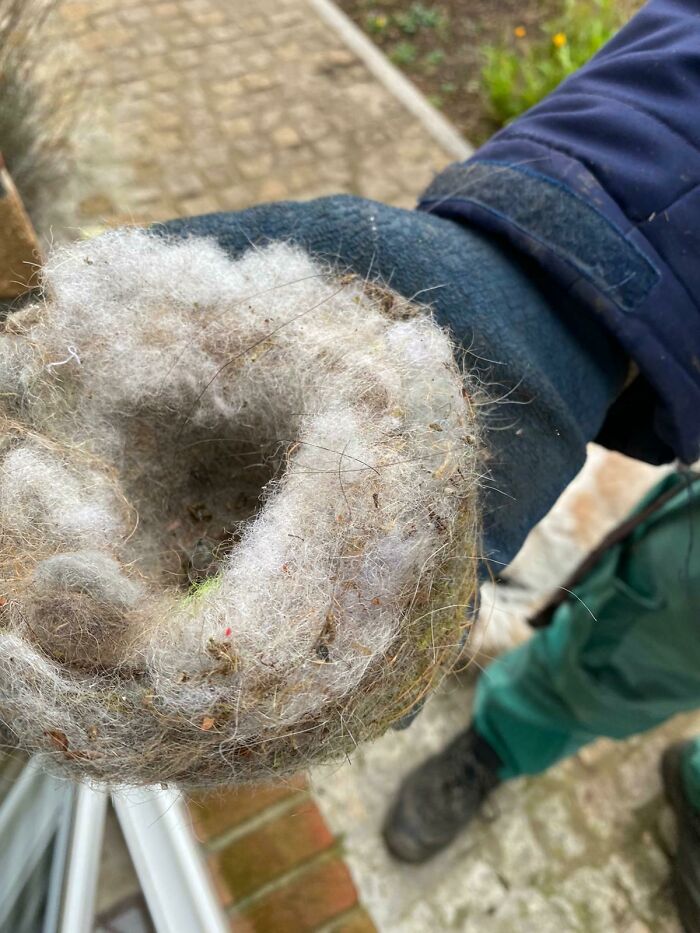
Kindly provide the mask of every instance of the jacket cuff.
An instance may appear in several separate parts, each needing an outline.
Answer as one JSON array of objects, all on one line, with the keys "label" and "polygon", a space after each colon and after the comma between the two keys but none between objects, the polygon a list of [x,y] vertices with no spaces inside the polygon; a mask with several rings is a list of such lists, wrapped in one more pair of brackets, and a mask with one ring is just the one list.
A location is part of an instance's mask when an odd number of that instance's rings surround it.
[{"label": "jacket cuff", "polygon": [[[603,432],[606,443],[625,453],[655,462],[665,462],[676,456],[690,463],[700,455],[700,425],[695,413],[700,409],[700,380],[694,380],[676,352],[693,338],[681,324],[693,319],[697,313],[684,289],[645,239],[588,170],[576,160],[533,140],[514,138],[507,131],[484,146],[477,156],[465,163],[453,165],[436,178],[420,200],[419,209],[465,222],[500,236],[534,260],[607,328],[639,367],[643,381],[654,389],[645,395],[649,405],[637,424],[647,424],[646,437],[620,437],[619,443],[607,424]],[[659,323],[659,301],[662,294],[664,306],[675,309]]]}]

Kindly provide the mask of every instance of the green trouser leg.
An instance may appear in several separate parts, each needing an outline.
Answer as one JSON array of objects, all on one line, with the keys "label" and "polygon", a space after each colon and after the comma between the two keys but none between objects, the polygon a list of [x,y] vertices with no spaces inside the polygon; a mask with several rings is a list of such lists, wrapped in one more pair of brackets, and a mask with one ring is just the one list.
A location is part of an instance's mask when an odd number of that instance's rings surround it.
[{"label": "green trouser leg", "polygon": [[[687,478],[674,473],[662,481],[638,506],[639,511],[676,483],[679,493],[631,533],[625,541],[606,552],[584,581],[575,587],[575,596],[558,608],[549,627],[538,631],[529,641],[499,658],[486,669],[477,686],[474,722],[477,730],[498,753],[503,763],[501,778],[540,772],[599,736],[621,739],[654,727],[679,712],[700,708],[700,482],[687,487]],[[687,755],[685,773],[689,795],[700,806],[700,743]]]}]

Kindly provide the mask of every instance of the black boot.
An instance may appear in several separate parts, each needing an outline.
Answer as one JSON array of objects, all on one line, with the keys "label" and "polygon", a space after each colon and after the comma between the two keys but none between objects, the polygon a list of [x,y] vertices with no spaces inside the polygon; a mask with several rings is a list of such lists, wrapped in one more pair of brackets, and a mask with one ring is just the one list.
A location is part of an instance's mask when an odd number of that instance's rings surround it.
[{"label": "black boot", "polygon": [[678,831],[678,846],[673,867],[673,887],[679,918],[686,933],[700,933],[700,814],[691,804],[686,795],[682,779],[681,762],[684,751],[689,743],[681,742],[668,748],[663,756],[661,768],[666,794],[675,812]]},{"label": "black boot", "polygon": [[499,758],[490,746],[471,728],[456,737],[442,752],[432,757],[408,775],[401,786],[394,804],[388,814],[383,831],[385,843],[390,852],[401,861],[417,863],[425,861],[447,846],[472,819],[489,793],[500,782],[496,771],[502,766]]}]

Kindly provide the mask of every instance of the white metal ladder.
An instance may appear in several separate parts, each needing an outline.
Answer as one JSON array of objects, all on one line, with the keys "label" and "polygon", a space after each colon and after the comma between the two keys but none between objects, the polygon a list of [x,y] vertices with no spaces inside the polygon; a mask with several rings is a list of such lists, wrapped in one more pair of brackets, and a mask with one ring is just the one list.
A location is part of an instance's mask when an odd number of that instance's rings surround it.
[{"label": "white metal ladder", "polygon": [[41,771],[35,763],[28,762],[0,804],[0,931],[15,905],[22,886],[54,839],[52,864],[46,882],[48,886],[42,933],[93,933],[95,900],[106,811],[111,798],[157,933],[225,933],[229,928],[191,828],[188,810],[178,792],[170,789],[139,789],[111,794],[60,780]]}]

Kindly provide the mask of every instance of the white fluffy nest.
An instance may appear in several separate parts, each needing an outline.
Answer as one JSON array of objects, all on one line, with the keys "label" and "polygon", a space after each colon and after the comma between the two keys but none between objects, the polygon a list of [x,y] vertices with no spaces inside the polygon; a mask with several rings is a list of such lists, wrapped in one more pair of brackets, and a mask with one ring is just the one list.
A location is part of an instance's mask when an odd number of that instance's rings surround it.
[{"label": "white fluffy nest", "polygon": [[45,300],[9,318],[0,337],[0,719],[16,741],[75,775],[120,785],[173,781],[191,787],[250,780],[336,757],[383,730],[433,686],[458,647],[474,586],[477,533],[475,496],[477,447],[472,406],[448,338],[425,311],[374,285],[323,268],[298,249],[278,243],[231,261],[212,240],[168,240],[139,230],[116,231],[56,253],[45,270]]}]

